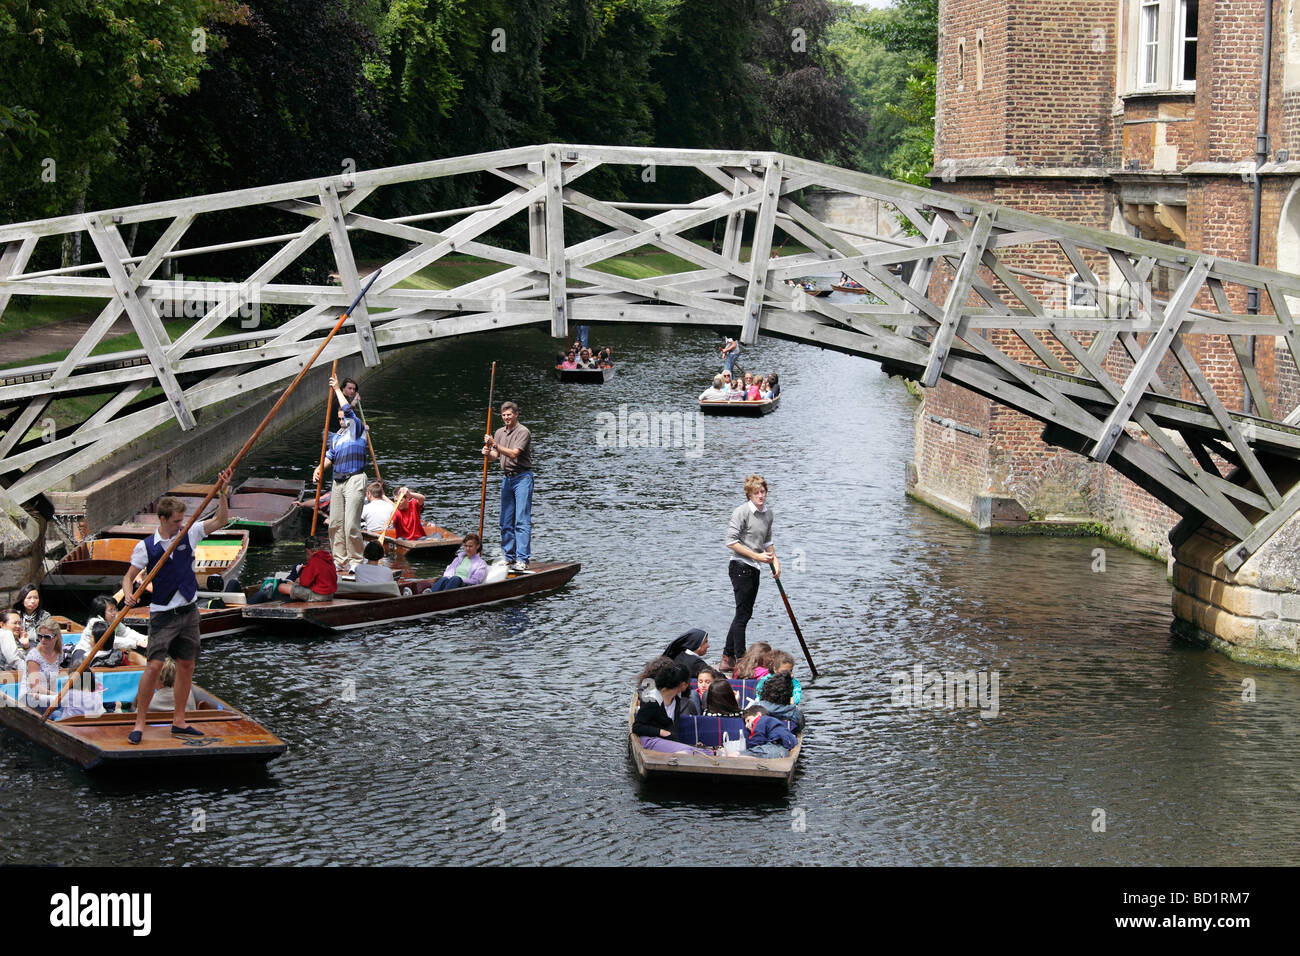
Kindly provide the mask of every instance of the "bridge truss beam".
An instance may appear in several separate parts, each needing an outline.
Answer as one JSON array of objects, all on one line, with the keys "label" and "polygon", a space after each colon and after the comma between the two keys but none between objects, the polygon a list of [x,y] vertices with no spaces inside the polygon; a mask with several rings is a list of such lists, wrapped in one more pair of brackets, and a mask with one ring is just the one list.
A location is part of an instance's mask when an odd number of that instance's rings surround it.
[{"label": "bridge truss beam", "polygon": [[[573,323],[677,324],[728,329],[746,344],[764,333],[860,355],[932,387],[945,378],[1045,423],[1044,438],[1111,465],[1184,516],[1213,521],[1238,542],[1223,558],[1233,571],[1300,507],[1300,413],[1296,396],[1263,387],[1251,343],[1264,336],[1280,344],[1275,364],[1300,370],[1300,346],[1287,297],[1300,297],[1299,277],[876,178],[782,154],[549,144],[0,226],[0,316],[33,297],[72,296],[103,301],[102,310],[76,347],[55,361],[0,369],[0,504],[16,507],[169,420],[191,429],[206,408],[296,375],[311,347],[378,265],[383,274],[323,359],[358,355],[374,366],[385,350],[452,335],[534,324],[566,339]],[[873,230],[837,225],[810,212],[807,192],[824,187],[875,200],[881,213]],[[671,181],[675,193],[654,204],[597,197],[581,182],[599,168],[606,189],[621,176]],[[601,269],[609,259],[643,248],[667,252],[686,263],[678,272],[635,280]],[[481,259],[489,274],[449,289],[429,289],[419,274],[454,253]],[[478,206],[395,215],[435,183],[490,197]],[[867,290],[858,303],[833,303],[807,292],[802,279],[839,272]],[[65,234],[88,233],[97,261],[66,267],[53,264]],[[51,436],[41,417],[88,396],[99,404]],[[326,253],[340,284],[325,284],[302,267]],[[187,261],[226,279],[177,280],[170,275]],[[123,314],[138,340],[127,344],[106,337]],[[356,243],[385,251],[380,260],[358,265]],[[136,227],[145,252],[128,249],[122,227]],[[1253,315],[1244,308],[1251,288],[1268,307]],[[272,306],[277,324],[248,315]],[[189,322],[167,323],[182,304]],[[701,242],[722,228],[721,244]]]}]

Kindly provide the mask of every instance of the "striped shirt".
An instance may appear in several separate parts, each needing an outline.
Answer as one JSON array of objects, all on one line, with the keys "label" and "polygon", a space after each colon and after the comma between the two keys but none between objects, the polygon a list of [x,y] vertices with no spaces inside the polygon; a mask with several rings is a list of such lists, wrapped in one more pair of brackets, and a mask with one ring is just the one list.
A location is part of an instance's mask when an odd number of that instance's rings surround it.
[{"label": "striped shirt", "polygon": [[365,439],[366,427],[349,404],[341,405],[347,423],[332,435],[326,461],[333,466],[335,479],[364,471],[367,460],[367,445]]}]

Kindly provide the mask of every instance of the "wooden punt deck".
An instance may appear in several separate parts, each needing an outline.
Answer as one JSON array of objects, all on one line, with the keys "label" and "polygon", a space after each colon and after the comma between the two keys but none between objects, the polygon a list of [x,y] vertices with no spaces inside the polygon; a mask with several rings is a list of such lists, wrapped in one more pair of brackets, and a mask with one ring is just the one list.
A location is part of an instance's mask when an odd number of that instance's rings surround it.
[{"label": "wooden punt deck", "polygon": [[395,597],[384,595],[367,596],[356,594],[321,602],[270,602],[247,606],[243,611],[244,618],[269,631],[283,634],[304,636],[329,634],[387,623],[414,620],[461,609],[488,605],[522,598],[532,594],[558,589],[575,576],[582,567],[578,562],[533,565],[528,572],[513,574],[502,581],[458,588],[441,592],[431,592]]},{"label": "wooden punt deck", "polygon": [[638,703],[634,693],[629,712],[629,743],[639,776],[643,779],[707,780],[788,786],[792,780],[802,745],[803,732],[797,735],[797,743],[786,758],[772,759],[739,756],[731,757],[721,754],[710,756],[652,751],[643,747],[637,734],[631,732]]},{"label": "wooden punt deck", "polygon": [[[43,722],[41,712],[16,703],[9,694],[0,694],[0,725],[90,770],[109,767],[204,766],[233,763],[265,763],[283,754],[287,746],[265,727],[210,692],[194,686],[195,702],[211,704],[211,708],[186,711],[186,720],[204,733],[203,737],[175,737],[170,733],[171,713],[151,710],[141,744],[133,745],[126,740],[136,718],[133,712],[74,717]],[[97,675],[140,673],[144,668],[93,668]],[[13,672],[0,672],[0,683],[13,683],[17,675]]]},{"label": "wooden punt deck", "polygon": [[710,401],[700,400],[698,404],[701,412],[707,415],[743,417],[759,417],[772,413],[779,407],[781,397],[779,394],[776,398],[763,401]]}]

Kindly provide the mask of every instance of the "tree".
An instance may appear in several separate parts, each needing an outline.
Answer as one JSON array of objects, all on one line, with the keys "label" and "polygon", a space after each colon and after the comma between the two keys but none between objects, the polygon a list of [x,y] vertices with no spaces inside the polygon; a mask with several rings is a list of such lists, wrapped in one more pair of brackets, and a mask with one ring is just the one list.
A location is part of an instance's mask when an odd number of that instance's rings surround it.
[{"label": "tree", "polygon": [[939,0],[896,0],[886,16],[865,21],[861,28],[867,36],[909,55],[909,76],[902,94],[886,108],[904,124],[897,144],[887,163],[889,174],[897,179],[925,186],[930,185],[927,175],[933,166],[936,68]]},{"label": "tree", "polygon": [[876,175],[887,176],[890,154],[898,147],[905,125],[903,117],[888,109],[889,103],[898,104],[904,95],[909,72],[909,54],[892,48],[861,28],[865,22],[895,16],[889,10],[867,10],[844,2],[838,7],[839,17],[827,31],[828,48],[843,61],[849,99],[867,118],[867,131],[855,143],[850,161],[854,168]]},{"label": "tree", "polygon": [[[0,171],[1,208],[9,219],[83,211],[94,171],[112,163],[127,132],[127,116],[156,110],[168,96],[179,96],[193,89],[207,61],[206,30],[216,22],[239,22],[246,10],[227,0],[173,0],[159,5],[122,0],[17,0],[0,9],[0,102],[11,104],[9,111],[44,130],[49,155],[41,157],[29,150]],[[79,234],[64,247],[64,264],[79,259]],[[12,152],[15,140],[6,138]]]}]

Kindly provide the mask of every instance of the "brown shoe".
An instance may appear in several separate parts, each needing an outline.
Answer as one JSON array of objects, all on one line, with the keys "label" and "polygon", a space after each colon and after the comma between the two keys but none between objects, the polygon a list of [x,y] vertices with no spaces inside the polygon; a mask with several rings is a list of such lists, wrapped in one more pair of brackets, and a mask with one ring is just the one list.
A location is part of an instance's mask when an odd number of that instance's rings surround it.
[{"label": "brown shoe", "polygon": [[729,655],[724,653],[718,667],[719,671],[726,673],[730,673],[734,671],[735,665],[735,660]]}]

